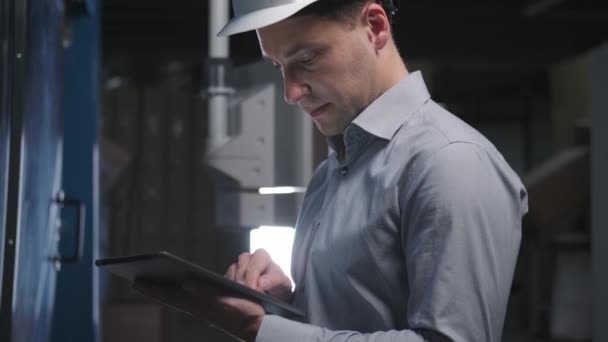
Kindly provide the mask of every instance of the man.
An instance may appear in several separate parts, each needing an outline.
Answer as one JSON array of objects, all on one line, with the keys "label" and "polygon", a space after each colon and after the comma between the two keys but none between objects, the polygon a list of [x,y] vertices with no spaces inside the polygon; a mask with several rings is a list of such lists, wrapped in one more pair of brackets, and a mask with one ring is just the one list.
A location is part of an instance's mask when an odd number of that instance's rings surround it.
[{"label": "man", "polygon": [[303,341],[441,341],[500,342],[508,297],[521,236],[521,220],[527,209],[527,194],[519,179],[492,144],[480,134],[431,100],[420,73],[409,73],[393,41],[390,22],[391,1],[357,0],[279,0],[267,1],[233,0],[236,15],[220,34],[231,34],[256,29],[263,57],[274,64],[284,77],[286,101],[307,111],[319,129],[327,138],[333,153],[316,171],[308,187],[298,221],[293,254],[293,272],[296,289],[293,294],[288,279],[264,251],[241,255],[238,262],[230,266],[227,277],[294,304],[307,312],[306,322],[297,322],[266,314],[260,305],[242,299],[223,297],[200,284],[187,284],[184,292],[161,290],[139,284],[139,290],[197,315],[243,340],[264,342]]}]

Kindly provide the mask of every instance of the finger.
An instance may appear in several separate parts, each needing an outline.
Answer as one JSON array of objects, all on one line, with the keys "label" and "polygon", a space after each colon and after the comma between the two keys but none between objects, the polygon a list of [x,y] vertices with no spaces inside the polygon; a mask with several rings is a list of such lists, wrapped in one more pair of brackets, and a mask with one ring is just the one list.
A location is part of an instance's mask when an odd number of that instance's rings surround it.
[{"label": "finger", "polygon": [[291,280],[287,276],[282,273],[269,273],[260,277],[258,283],[258,287],[265,292],[274,296],[285,291],[291,292],[291,286],[292,288]]},{"label": "finger", "polygon": [[245,281],[246,285],[252,288],[259,289],[258,282],[261,275],[268,273],[271,268],[273,264],[270,255],[266,251],[262,249],[258,249],[251,255],[245,275]]},{"label": "finger", "polygon": [[277,271],[272,271],[260,277],[258,283],[259,288],[264,292],[272,296],[280,299],[286,301],[291,297],[292,293],[292,285],[291,281],[282,271],[277,265]]},{"label": "finger", "polygon": [[231,264],[227,271],[225,275],[225,278],[229,279],[234,281],[235,280],[237,265],[235,264]]},{"label": "finger", "polygon": [[239,259],[236,268],[235,278],[234,280],[242,284],[245,284],[245,275],[247,271],[248,266],[250,257],[251,255],[248,253],[242,253],[239,257]]},{"label": "finger", "polygon": [[258,303],[249,300],[236,297],[218,297],[218,303],[223,307],[225,311],[237,313],[243,316],[249,316],[264,315],[265,311],[263,307]]}]

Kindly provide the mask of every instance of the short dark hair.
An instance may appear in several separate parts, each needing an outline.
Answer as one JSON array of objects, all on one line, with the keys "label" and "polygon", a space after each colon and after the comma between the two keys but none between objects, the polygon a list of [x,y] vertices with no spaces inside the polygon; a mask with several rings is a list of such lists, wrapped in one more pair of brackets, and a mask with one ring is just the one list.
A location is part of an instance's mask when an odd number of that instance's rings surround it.
[{"label": "short dark hair", "polygon": [[[319,0],[299,11],[293,16],[300,16],[309,15],[318,16],[334,20],[342,20],[348,22],[355,18],[362,6],[370,0]],[[394,4],[393,0],[375,0],[375,2],[381,5],[384,9],[392,26],[393,18],[397,11],[397,9]]]}]

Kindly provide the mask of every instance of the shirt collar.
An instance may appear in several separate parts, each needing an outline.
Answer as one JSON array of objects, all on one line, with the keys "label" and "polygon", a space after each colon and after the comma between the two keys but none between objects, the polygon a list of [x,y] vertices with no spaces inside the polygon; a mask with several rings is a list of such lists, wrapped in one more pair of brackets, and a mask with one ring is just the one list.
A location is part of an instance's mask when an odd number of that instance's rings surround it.
[{"label": "shirt collar", "polygon": [[356,117],[352,124],[356,125],[365,131],[373,135],[390,141],[394,135],[410,116],[417,111],[431,98],[422,76],[421,72],[417,71],[407,76],[373,102],[361,113]]},{"label": "shirt collar", "polygon": [[358,141],[369,134],[387,140],[391,140],[394,135],[412,114],[419,110],[422,105],[430,99],[430,95],[420,72],[418,71],[408,75],[369,105],[364,111],[359,114],[347,128],[344,134],[326,138],[330,147],[341,156],[349,145]]}]

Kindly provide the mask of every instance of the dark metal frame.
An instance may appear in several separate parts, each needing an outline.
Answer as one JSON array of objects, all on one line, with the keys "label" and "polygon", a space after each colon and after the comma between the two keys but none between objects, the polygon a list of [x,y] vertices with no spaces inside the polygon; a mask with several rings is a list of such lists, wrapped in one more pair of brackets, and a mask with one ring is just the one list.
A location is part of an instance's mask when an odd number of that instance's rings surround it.
[{"label": "dark metal frame", "polygon": [[606,227],[608,223],[608,214],[605,209],[608,198],[608,180],[606,176],[608,169],[608,159],[606,155],[605,148],[608,142],[608,138],[605,131],[608,126],[608,119],[605,114],[608,109],[608,100],[605,96],[605,92],[608,87],[608,44],[605,44],[594,53],[592,75],[592,87],[593,91],[591,136],[592,158],[592,205],[591,209],[592,215],[592,257],[592,296],[593,300],[592,309],[592,324],[593,330],[592,341],[605,341],[608,337],[608,328],[605,323],[605,311],[608,304],[608,295],[605,290],[608,283],[608,273],[604,264],[607,256],[608,234]]},{"label": "dark metal frame", "polygon": [[9,116],[7,108],[8,104],[8,73],[10,69],[8,65],[8,22],[7,9],[8,1],[0,0],[0,150],[0,158],[5,159],[0,161],[0,177],[0,269],[0,302],[2,291],[2,279],[4,244],[6,192],[6,178],[8,155],[7,157],[8,148],[5,139],[8,139],[7,133],[8,125],[8,120]]},{"label": "dark metal frame", "polygon": [[15,274],[18,265],[16,257],[17,247],[19,242],[18,229],[20,218],[22,171],[21,163],[22,159],[22,145],[25,99],[26,62],[28,58],[27,44],[28,30],[28,10],[29,0],[5,0],[9,3],[3,8],[8,9],[8,35],[10,42],[8,50],[8,69],[11,74],[9,85],[10,96],[9,113],[10,117],[9,152],[6,217],[4,248],[2,290],[0,305],[0,341],[11,341],[13,334],[13,301]]}]

